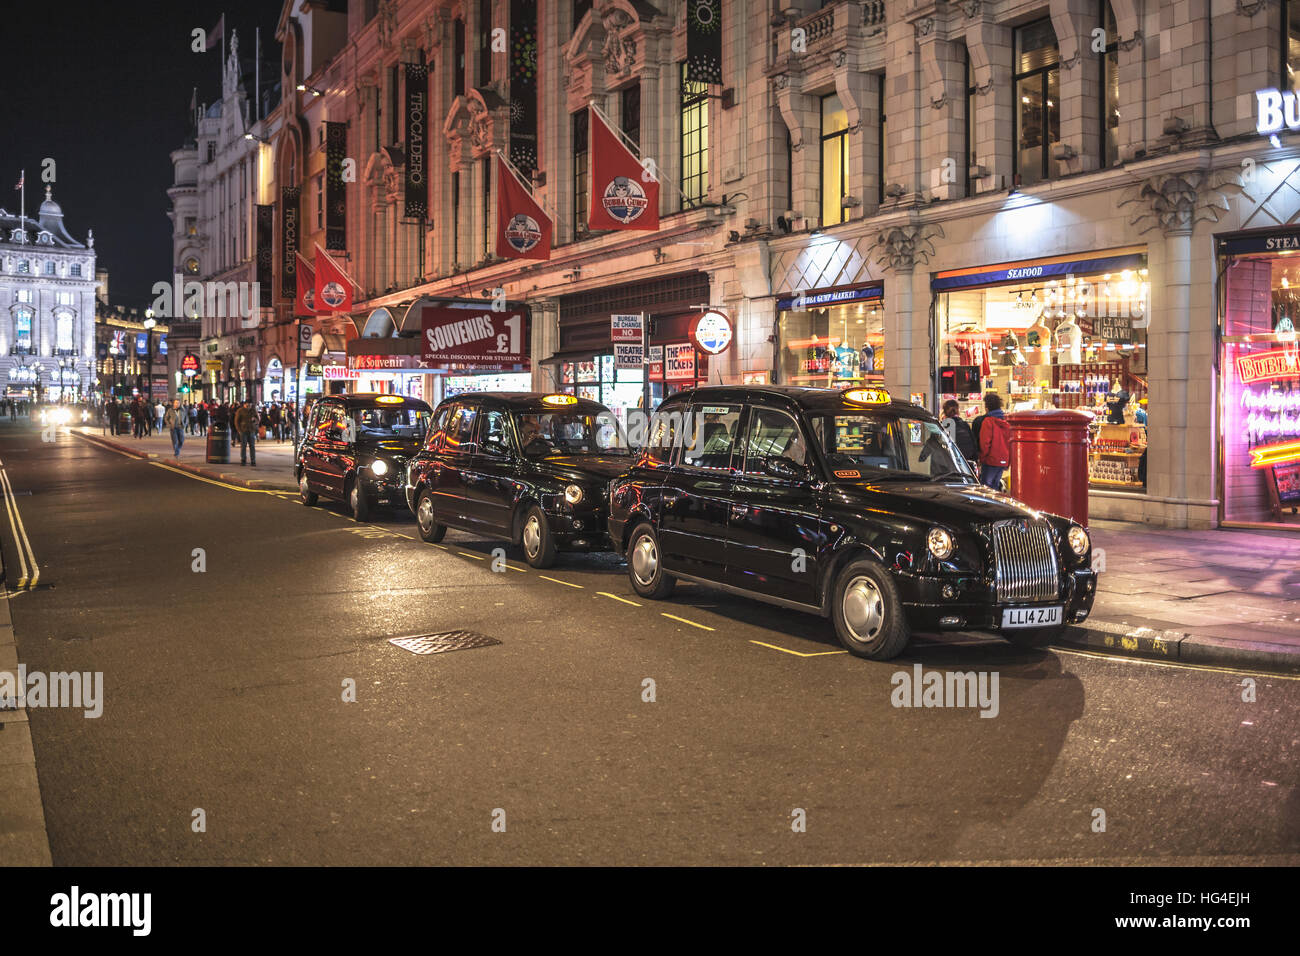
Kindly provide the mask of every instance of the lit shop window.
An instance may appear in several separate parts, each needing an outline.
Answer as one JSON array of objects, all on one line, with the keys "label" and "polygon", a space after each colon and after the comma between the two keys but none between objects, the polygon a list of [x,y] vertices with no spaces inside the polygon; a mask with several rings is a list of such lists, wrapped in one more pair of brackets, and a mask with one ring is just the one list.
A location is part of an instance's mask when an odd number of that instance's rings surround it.
[{"label": "lit shop window", "polygon": [[1148,363],[1145,321],[1148,309],[1149,286],[1144,266],[1122,271],[1000,284],[939,294],[936,304],[939,350],[937,364],[939,403],[956,400],[960,416],[970,423],[984,412],[984,394],[998,392],[1006,410],[1071,409],[1092,414],[1088,477],[1094,486],[1142,491],[1146,475]]},{"label": "lit shop window", "polygon": [[780,351],[778,377],[780,384],[832,387],[845,387],[856,384],[883,382],[885,364],[884,317],[883,301],[875,299],[842,305],[810,306],[797,302],[779,315]]}]

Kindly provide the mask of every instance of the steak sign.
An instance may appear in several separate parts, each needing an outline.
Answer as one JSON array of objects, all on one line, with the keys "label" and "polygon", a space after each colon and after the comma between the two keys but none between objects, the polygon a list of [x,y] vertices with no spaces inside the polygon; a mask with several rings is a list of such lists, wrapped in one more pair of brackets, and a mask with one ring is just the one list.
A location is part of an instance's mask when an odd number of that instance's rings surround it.
[{"label": "steak sign", "polygon": [[443,305],[425,305],[421,313],[421,330],[422,334],[421,365],[426,368],[489,371],[529,371],[527,315],[520,309],[497,311],[483,308]]}]

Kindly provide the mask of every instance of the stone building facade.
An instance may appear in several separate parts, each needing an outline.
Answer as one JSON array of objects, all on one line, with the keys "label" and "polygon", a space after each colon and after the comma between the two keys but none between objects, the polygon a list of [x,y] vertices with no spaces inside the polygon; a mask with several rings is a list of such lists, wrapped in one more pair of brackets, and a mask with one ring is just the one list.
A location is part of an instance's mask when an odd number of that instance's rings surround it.
[{"label": "stone building facade", "polygon": [[[935,410],[950,398],[970,417],[984,391],[999,391],[1011,408],[1101,408],[1088,459],[1091,514],[1173,526],[1290,523],[1293,475],[1250,468],[1256,449],[1292,437],[1300,406],[1291,399],[1290,251],[1300,249],[1297,123],[1261,135],[1260,106],[1274,90],[1285,122],[1300,65],[1300,6],[1290,1],[1137,4],[1134,0],[843,0],[721,1],[722,84],[686,83],[686,0],[597,0],[523,5],[505,0],[381,0],[377,3],[285,5],[281,23],[286,88],[304,87],[285,101],[273,144],[276,184],[297,185],[302,248],[318,240],[315,179],[323,170],[321,121],[344,122],[355,177],[346,184],[346,248],[336,254],[358,284],[353,314],[314,319],[318,364],[368,353],[346,340],[410,336],[408,306],[424,297],[484,300],[497,290],[531,310],[531,386],[581,391],[614,405],[635,404],[640,388],[611,367],[610,313],[647,312],[653,345],[672,345],[703,306],[725,310],[735,326],[734,344],[682,383],[656,382],[653,399],[682,384],[748,381],[840,386],[876,381]],[[585,232],[586,106],[592,103],[623,128],[662,177],[659,231],[591,234]],[[548,262],[499,261],[491,244],[496,189],[490,159],[529,111],[536,131],[533,192],[555,221],[555,248]],[[409,62],[428,66],[428,216],[404,217],[404,75]],[[395,388],[435,400],[458,389],[516,383],[498,376],[411,374],[340,375],[331,387]],[[535,74],[536,101],[521,102],[515,81],[521,55]],[[1279,372],[1236,359],[1277,351]],[[278,300],[275,323],[293,328],[292,304]]]}]

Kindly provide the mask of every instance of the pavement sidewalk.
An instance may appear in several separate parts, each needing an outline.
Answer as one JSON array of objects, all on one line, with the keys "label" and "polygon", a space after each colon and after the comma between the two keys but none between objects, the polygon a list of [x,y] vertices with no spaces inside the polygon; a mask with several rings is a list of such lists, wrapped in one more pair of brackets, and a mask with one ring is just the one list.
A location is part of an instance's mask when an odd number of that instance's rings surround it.
[{"label": "pavement sidewalk", "polygon": [[1300,672],[1300,533],[1221,529],[1200,531],[1152,528],[1129,522],[1097,521],[1090,525],[1096,565],[1101,571],[1093,612],[1085,625],[1069,627],[1058,645],[1090,648],[1104,652],[1210,665]]},{"label": "pavement sidewalk", "polygon": [[[27,710],[14,702],[0,702],[0,866],[52,866],[52,862]],[[9,606],[10,594],[3,555],[0,551],[0,578],[5,588],[0,595],[0,671],[14,691],[18,691],[19,671],[18,650]]]},{"label": "pavement sidewalk", "polygon": [[170,436],[165,433],[139,439],[126,435],[109,436],[103,427],[79,426],[68,430],[95,442],[144,458],[156,459],[199,475],[250,488],[297,491],[297,486],[293,471],[293,444],[290,440],[276,441],[270,438],[256,443],[257,467],[239,465],[239,443],[232,443],[229,464],[209,464],[206,460],[206,436],[187,435],[178,458],[174,456]]}]

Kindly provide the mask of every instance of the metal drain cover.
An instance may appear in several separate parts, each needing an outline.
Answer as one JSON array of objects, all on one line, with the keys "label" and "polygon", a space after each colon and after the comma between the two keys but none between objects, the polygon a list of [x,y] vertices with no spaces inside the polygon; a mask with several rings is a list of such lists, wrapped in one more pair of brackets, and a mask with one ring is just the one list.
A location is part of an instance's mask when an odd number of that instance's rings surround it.
[{"label": "metal drain cover", "polygon": [[457,630],[425,635],[389,639],[389,643],[415,654],[424,655],[498,645],[500,641],[479,633],[465,630]]}]

